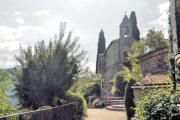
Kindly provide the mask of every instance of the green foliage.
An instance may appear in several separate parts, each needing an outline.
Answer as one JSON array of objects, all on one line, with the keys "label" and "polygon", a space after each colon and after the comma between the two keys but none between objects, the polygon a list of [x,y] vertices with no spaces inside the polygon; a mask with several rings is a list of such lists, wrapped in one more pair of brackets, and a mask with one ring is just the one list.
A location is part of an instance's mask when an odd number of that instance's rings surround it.
[{"label": "green foliage", "polygon": [[28,47],[27,49],[20,48],[20,52],[19,56],[16,56],[16,61],[17,59],[18,64],[15,68],[14,74],[16,78],[15,80],[16,94],[19,98],[20,104],[25,108],[37,109],[42,106],[54,106],[53,104],[54,98],[59,97],[57,98],[62,98],[67,90],[69,90],[72,85],[77,81],[77,77],[81,74],[84,66],[82,64],[86,52],[80,49],[78,42],[78,38],[72,39],[72,34],[73,33],[69,32],[66,39],[64,36],[65,32],[65,24],[62,24],[60,28],[59,39],[53,41],[55,42],[50,41],[48,45],[45,45],[45,42],[43,41],[38,42],[34,47],[34,51],[32,47]]},{"label": "green foliage", "polygon": [[142,38],[141,40],[150,51],[155,50],[159,48],[161,48],[165,46],[167,46],[167,41],[166,41],[162,32],[163,31],[156,31],[154,27],[153,29],[148,30],[148,32],[145,38]]},{"label": "green foliage", "polygon": [[93,85],[88,87],[85,91],[84,94],[84,98],[88,101],[90,96],[95,95],[96,96],[100,96],[100,84],[98,83],[97,83],[93,84]]},{"label": "green foliage", "polygon": [[117,73],[113,79],[114,85],[112,88],[112,93],[116,96],[124,96],[125,92],[125,86],[126,88],[127,81],[124,81],[124,80],[121,73],[119,73],[121,72]]},{"label": "green foliage", "polygon": [[98,75],[95,75],[91,73],[87,74],[85,74],[79,78],[77,82],[71,87],[70,91],[74,93],[81,94],[83,95],[87,102],[88,104],[89,100],[89,97],[92,96],[98,96],[96,97],[100,96],[100,85],[101,75],[97,74]]},{"label": "green foliage", "polygon": [[84,94],[87,88],[91,86],[92,86],[97,83],[100,84],[101,79],[101,75],[99,74],[95,75],[95,74],[90,72],[86,72],[86,74],[81,75],[83,76],[78,77],[78,81],[75,83],[73,85],[70,90],[71,91],[74,93]]},{"label": "green foliage", "polygon": [[10,97],[7,93],[7,92],[11,87],[12,86],[10,82],[10,78],[8,72],[4,72],[0,71],[0,116],[5,116],[11,114],[15,112],[15,107],[9,104],[10,99],[9,99]]},{"label": "green foliage", "polygon": [[141,39],[140,41],[134,42],[131,48],[132,53],[128,53],[128,58],[129,60],[141,55],[145,53],[145,46],[142,42]]},{"label": "green foliage", "polygon": [[73,103],[73,119],[71,120],[82,120],[82,116],[83,118],[86,114],[87,109],[87,105],[85,100],[83,96],[81,95],[76,94],[69,92],[65,95],[65,98],[64,98],[67,104],[68,103]]},{"label": "green foliage", "polygon": [[123,77],[125,81],[130,81],[130,79],[133,79],[137,81],[140,80],[144,79],[143,78],[143,74],[141,73],[141,69],[139,65],[136,63],[138,63],[138,59],[132,59],[131,62],[131,70],[128,68],[124,66],[122,66],[122,70],[120,72],[121,76]]},{"label": "green foliage", "polygon": [[89,103],[91,103],[95,100],[97,96],[95,95],[91,96],[89,96]]},{"label": "green foliage", "polygon": [[141,99],[143,100],[139,102],[136,109],[136,113],[134,118],[132,119],[135,120],[142,120],[140,119],[147,120],[179,120],[180,118],[180,92],[178,91],[168,92],[170,91],[164,90],[158,90],[160,91],[155,90],[152,92],[150,92]]},{"label": "green foliage", "polygon": [[126,112],[128,120],[129,120],[134,116],[135,110],[134,111],[135,106],[134,99],[133,89],[131,88],[135,82],[135,80],[131,79],[128,83],[126,88],[125,99],[125,104]]}]

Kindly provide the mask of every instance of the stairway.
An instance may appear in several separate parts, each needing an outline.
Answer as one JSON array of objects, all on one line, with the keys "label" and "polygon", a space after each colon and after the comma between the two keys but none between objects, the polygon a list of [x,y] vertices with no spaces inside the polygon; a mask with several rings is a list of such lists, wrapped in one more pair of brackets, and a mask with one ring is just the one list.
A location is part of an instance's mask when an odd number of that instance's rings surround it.
[{"label": "stairway", "polygon": [[101,97],[104,101],[105,103],[106,109],[114,111],[125,111],[125,102],[123,97],[115,97],[111,92],[112,87],[113,85],[113,81],[102,81],[101,84]]},{"label": "stairway", "polygon": [[105,103],[106,109],[114,111],[125,111],[125,102],[123,97],[109,97],[108,99],[107,97]]}]

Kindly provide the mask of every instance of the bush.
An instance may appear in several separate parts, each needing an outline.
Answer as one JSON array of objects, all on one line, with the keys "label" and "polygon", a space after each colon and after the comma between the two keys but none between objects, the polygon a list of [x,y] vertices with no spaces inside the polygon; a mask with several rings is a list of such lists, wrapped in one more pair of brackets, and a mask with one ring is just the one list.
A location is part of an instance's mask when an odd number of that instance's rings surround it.
[{"label": "bush", "polygon": [[179,91],[171,92],[166,91],[162,90],[160,91],[154,91],[151,93],[150,93],[143,97],[143,100],[139,102],[136,108],[135,118],[134,116],[133,120],[141,120],[139,119],[148,120],[179,120],[180,118],[180,93]]},{"label": "bush", "polygon": [[95,83],[85,89],[84,93],[84,97],[87,102],[89,101],[89,97],[94,95],[95,96],[100,96],[100,88],[101,90],[100,85],[99,83]]},{"label": "bush", "polygon": [[89,99],[89,103],[92,103],[96,98],[96,96],[94,95],[92,96],[90,96]]},{"label": "bush", "polygon": [[133,117],[135,112],[134,108],[135,108],[134,98],[133,89],[131,87],[135,82],[135,80],[131,79],[127,85],[126,89],[125,98],[125,104],[126,112],[128,120],[129,120]]},{"label": "bush", "polygon": [[97,98],[98,99],[96,99],[92,102],[92,106],[95,108],[103,108],[104,106],[104,102]]},{"label": "bush", "polygon": [[114,83],[114,86],[112,88],[112,93],[116,96],[124,96],[125,92],[125,90],[127,82],[125,81],[124,80],[121,74],[119,73],[117,73],[113,79]]},{"label": "bush", "polygon": [[68,92],[70,93],[67,93],[65,97],[65,101],[68,103],[73,103],[73,120],[82,120],[82,116],[83,118],[86,114],[87,106],[85,99],[84,100],[83,96],[72,93]]}]

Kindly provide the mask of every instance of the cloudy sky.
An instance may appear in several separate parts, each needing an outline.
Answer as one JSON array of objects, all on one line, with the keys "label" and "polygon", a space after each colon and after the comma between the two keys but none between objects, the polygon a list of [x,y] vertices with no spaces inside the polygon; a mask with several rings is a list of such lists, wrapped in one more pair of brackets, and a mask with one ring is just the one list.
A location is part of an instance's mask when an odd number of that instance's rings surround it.
[{"label": "cloudy sky", "polygon": [[59,23],[65,21],[67,22],[67,26],[68,30],[72,30],[74,35],[80,37],[80,43],[84,49],[88,50],[89,64],[91,65],[91,69],[94,70],[95,66],[97,46],[98,35],[101,29],[104,29],[107,45],[114,39],[119,38],[119,26],[126,11],[128,16],[132,10],[136,11],[137,18],[140,31],[142,36],[146,35],[147,30],[153,27],[164,32],[165,36],[168,37],[167,31],[168,27],[168,11],[169,5],[168,0],[1,0],[0,3],[0,68],[8,68],[13,67],[16,63],[14,57],[18,52],[19,44],[26,46],[32,45],[39,40],[44,40],[49,41],[50,38],[53,38],[54,34],[58,32]]}]

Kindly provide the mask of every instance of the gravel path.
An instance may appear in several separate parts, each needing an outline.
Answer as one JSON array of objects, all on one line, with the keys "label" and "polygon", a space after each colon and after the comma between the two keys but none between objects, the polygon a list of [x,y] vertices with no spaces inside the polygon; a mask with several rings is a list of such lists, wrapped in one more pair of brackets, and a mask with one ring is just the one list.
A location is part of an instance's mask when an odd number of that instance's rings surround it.
[{"label": "gravel path", "polygon": [[119,111],[121,112],[117,111],[111,111],[104,109],[88,109],[88,117],[84,120],[126,120],[126,113],[123,111]]}]

